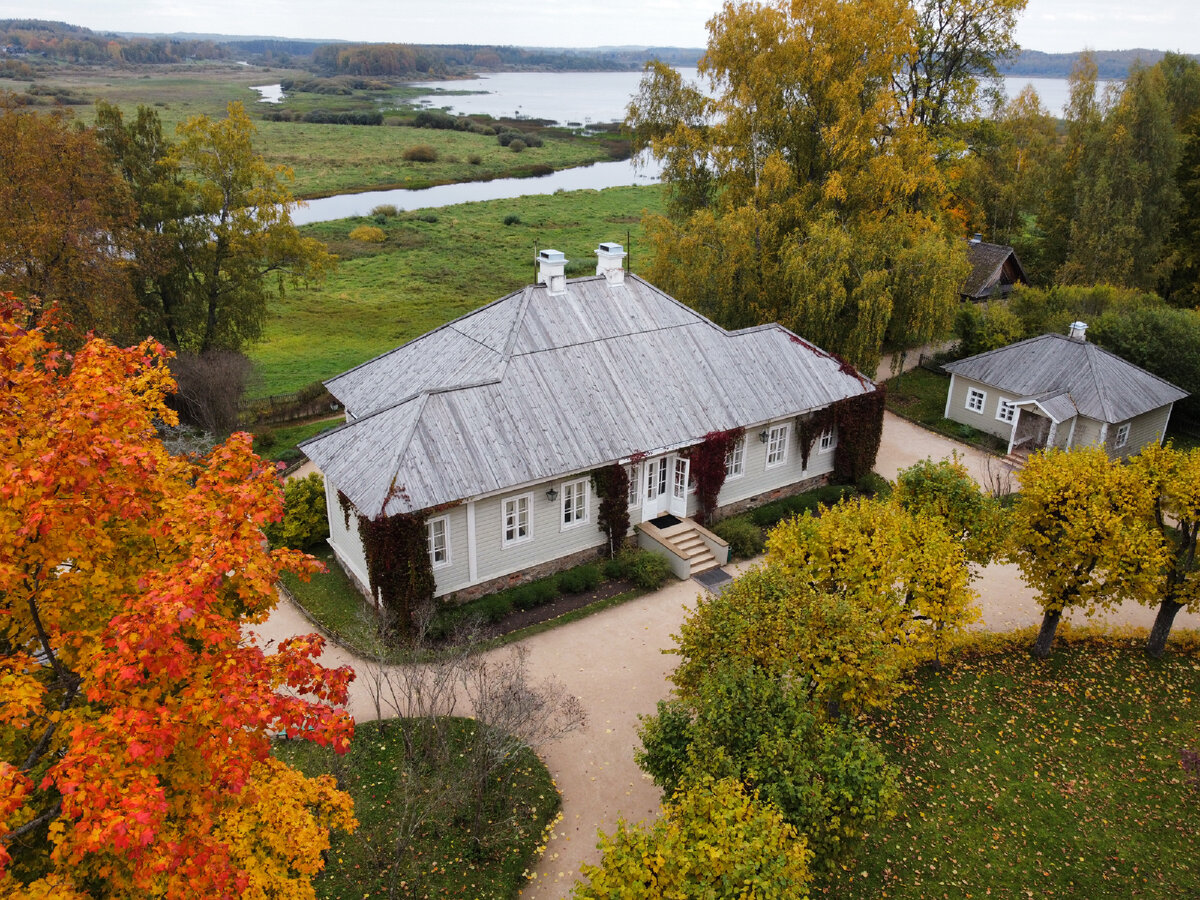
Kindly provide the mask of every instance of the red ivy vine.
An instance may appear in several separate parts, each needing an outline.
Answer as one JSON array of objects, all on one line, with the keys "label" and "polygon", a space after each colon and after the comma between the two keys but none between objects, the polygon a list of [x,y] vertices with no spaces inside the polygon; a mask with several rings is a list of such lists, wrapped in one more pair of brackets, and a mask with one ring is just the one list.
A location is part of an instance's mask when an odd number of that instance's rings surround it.
[{"label": "red ivy vine", "polygon": [[710,522],[715,511],[718,497],[727,475],[726,460],[729,453],[744,434],[743,427],[726,431],[716,431],[706,434],[701,444],[689,448],[690,472],[696,483],[696,493],[700,508],[699,517],[703,524]]},{"label": "red ivy vine", "polygon": [[884,384],[878,384],[873,391],[840,401],[832,407],[836,410],[837,444],[835,450],[835,475],[839,480],[849,483],[856,482],[872,470],[876,460],[882,433],[886,389]]},{"label": "red ivy vine", "polygon": [[386,638],[404,641],[412,636],[417,609],[434,598],[435,582],[428,550],[427,529],[429,510],[387,516],[381,514],[373,519],[363,515],[358,516],[359,533],[365,553],[370,589],[383,610],[382,629]]},{"label": "red ivy vine", "polygon": [[628,499],[629,483],[629,475],[624,466],[614,463],[591,471],[591,481],[597,496],[601,499],[598,516],[599,527],[608,537],[609,553],[611,558],[623,546],[629,527]]}]

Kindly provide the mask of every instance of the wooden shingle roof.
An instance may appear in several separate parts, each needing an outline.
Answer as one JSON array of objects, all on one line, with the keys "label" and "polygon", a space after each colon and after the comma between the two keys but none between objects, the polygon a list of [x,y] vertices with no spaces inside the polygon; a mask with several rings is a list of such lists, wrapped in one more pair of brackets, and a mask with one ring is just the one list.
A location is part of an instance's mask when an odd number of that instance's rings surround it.
[{"label": "wooden shingle roof", "polygon": [[1000,286],[1007,266],[1009,277],[1009,283],[1028,283],[1028,279],[1012,247],[975,240],[968,242],[967,258],[973,269],[960,289],[960,295],[975,300],[987,299]]},{"label": "wooden shingle roof", "polygon": [[1067,399],[1081,415],[1100,421],[1115,424],[1187,397],[1186,392],[1092,343],[1057,334],[1047,334],[945,365],[948,371],[1022,398],[1053,400],[1059,413],[1065,418],[1071,417]]},{"label": "wooden shingle roof", "polygon": [[361,512],[393,514],[422,509],[578,472],[638,454],[660,452],[699,442],[706,434],[804,413],[874,389],[872,381],[777,324],[728,332],[631,274],[622,285],[609,285],[603,276],[571,280],[565,293],[552,295],[544,285],[531,285],[326,382],[355,420],[302,444],[304,451]]}]

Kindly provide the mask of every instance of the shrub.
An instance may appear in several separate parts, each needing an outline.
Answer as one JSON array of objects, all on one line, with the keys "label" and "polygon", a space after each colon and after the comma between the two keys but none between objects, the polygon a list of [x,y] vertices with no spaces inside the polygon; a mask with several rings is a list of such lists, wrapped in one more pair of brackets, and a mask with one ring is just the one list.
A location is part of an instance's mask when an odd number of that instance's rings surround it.
[{"label": "shrub", "polygon": [[383,243],[386,239],[386,233],[381,229],[374,226],[362,225],[353,229],[348,233],[351,240],[374,243]]},{"label": "shrub", "polygon": [[260,454],[265,451],[269,450],[275,446],[278,439],[274,430],[270,428],[266,428],[254,436],[254,448],[255,452]]},{"label": "shrub", "polygon": [[517,225],[521,223],[520,217],[515,214],[509,214],[504,217],[503,224],[507,226]]},{"label": "shrub", "polygon": [[857,481],[856,487],[860,494],[870,497],[886,498],[891,495],[892,489],[891,483],[881,475],[875,472],[869,472]]},{"label": "shrub", "polygon": [[286,482],[284,488],[284,516],[282,522],[270,524],[265,530],[266,536],[273,547],[285,547],[304,550],[324,540],[329,536],[326,501],[323,478],[320,474],[314,473],[302,479],[293,479]]},{"label": "shrub", "polygon": [[529,171],[532,177],[545,177],[553,174],[555,170],[549,165],[540,163],[531,167]]},{"label": "shrub", "polygon": [[603,561],[603,573],[605,578],[610,579],[622,579],[628,577],[628,572],[620,556]]},{"label": "shrub", "polygon": [[520,139],[524,137],[522,132],[511,129],[497,132],[497,141],[502,146],[509,146],[513,140]]},{"label": "shrub", "polygon": [[510,142],[508,146],[511,151],[515,153],[519,153],[525,150],[527,146],[524,140],[519,139],[515,139]]},{"label": "shrub", "polygon": [[471,608],[485,623],[496,623],[511,613],[514,605],[510,596],[505,593],[498,593],[481,599]]},{"label": "shrub", "polygon": [[380,204],[371,209],[370,214],[377,217],[381,216],[387,218],[394,217],[399,214],[398,208],[393,204]]},{"label": "shrub", "polygon": [[593,564],[589,564],[570,569],[560,574],[558,578],[558,587],[561,592],[574,594],[581,593],[594,589],[599,583],[601,577],[599,567]]},{"label": "shrub", "polygon": [[437,161],[438,157],[438,152],[434,147],[424,144],[418,144],[406,149],[403,154],[403,158],[408,161],[429,163]]},{"label": "shrub", "polygon": [[621,552],[618,557],[627,577],[639,587],[646,590],[657,590],[671,577],[672,573],[669,562],[665,558],[646,550],[638,549],[629,549]]},{"label": "shrub", "polygon": [[467,160],[470,165],[474,165],[476,166],[482,164],[482,158],[480,154],[474,153],[468,156]]},{"label": "shrub", "polygon": [[762,529],[745,517],[739,516],[720,521],[711,528],[715,534],[729,543],[731,554],[738,558],[749,558],[761,554],[765,546],[765,535]]},{"label": "shrub", "polygon": [[437,215],[432,213],[424,213],[413,217],[414,220],[432,224],[436,224],[439,220]]},{"label": "shrub", "polygon": [[527,610],[550,602],[558,596],[560,590],[554,578],[535,581],[518,587],[505,592],[511,600],[513,607],[519,610]]},{"label": "shrub", "polygon": [[539,136],[532,134],[525,134],[522,139],[528,148],[538,148],[542,147],[544,142]]}]

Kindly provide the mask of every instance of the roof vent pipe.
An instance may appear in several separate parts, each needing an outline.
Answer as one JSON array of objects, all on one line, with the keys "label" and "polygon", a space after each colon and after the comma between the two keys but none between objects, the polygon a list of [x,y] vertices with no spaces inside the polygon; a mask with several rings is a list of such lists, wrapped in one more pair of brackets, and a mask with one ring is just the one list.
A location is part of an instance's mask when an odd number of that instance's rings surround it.
[{"label": "roof vent pipe", "polygon": [[565,267],[568,262],[562,252],[554,249],[546,249],[538,252],[537,258],[538,268],[538,283],[547,285],[549,294],[553,295],[566,293]]},{"label": "roof vent pipe", "polygon": [[1088,325],[1081,321],[1076,321],[1070,324],[1068,332],[1068,337],[1072,340],[1082,342],[1086,342],[1086,337],[1085,335]]},{"label": "roof vent pipe", "polygon": [[624,273],[623,262],[626,255],[621,244],[616,243],[602,242],[595,252],[597,257],[597,265],[596,274],[605,276],[608,286],[622,285]]}]

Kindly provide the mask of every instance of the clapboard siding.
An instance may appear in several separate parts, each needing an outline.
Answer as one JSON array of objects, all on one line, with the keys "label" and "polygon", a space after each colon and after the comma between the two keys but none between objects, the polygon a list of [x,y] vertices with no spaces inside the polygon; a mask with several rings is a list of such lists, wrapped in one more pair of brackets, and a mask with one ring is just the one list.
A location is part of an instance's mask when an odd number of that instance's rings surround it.
[{"label": "clapboard siding", "polygon": [[[978,430],[1008,441],[1012,433],[1012,424],[997,419],[996,414],[1001,399],[1013,402],[1020,398],[999,391],[995,388],[961,375],[955,375],[952,379],[950,391],[950,403],[947,418],[969,425]],[[967,408],[966,403],[970,388],[982,391],[986,394],[982,413]]]},{"label": "clapboard siding", "polygon": [[718,497],[718,506],[722,506],[772,491],[814,476],[832,472],[834,454],[833,449],[823,452],[819,451],[819,441],[814,443],[809,456],[807,470],[803,467],[798,441],[797,430],[793,421],[789,437],[788,459],[786,463],[770,469],[766,468],[767,445],[760,440],[758,432],[768,429],[770,425],[763,426],[746,435],[745,475],[727,479]]},{"label": "clapboard siding", "polygon": [[1126,458],[1135,454],[1147,444],[1160,444],[1165,434],[1170,414],[1170,406],[1147,413],[1129,420],[1130,434],[1124,447],[1118,449],[1115,445],[1117,432],[1121,423],[1109,426],[1107,438],[1107,451],[1112,458]]}]

